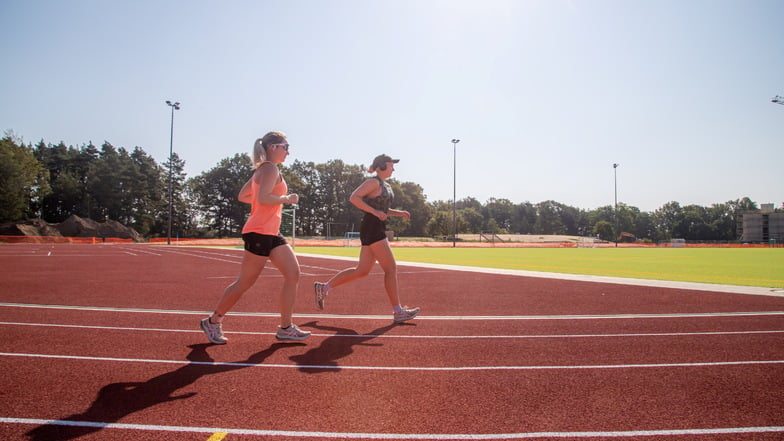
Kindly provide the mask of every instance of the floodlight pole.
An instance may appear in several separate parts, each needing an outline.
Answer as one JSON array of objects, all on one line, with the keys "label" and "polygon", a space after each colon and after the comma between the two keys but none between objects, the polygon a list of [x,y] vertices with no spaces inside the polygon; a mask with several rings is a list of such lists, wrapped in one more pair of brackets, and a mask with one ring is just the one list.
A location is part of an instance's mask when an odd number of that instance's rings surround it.
[{"label": "floodlight pole", "polygon": [[618,239],[619,231],[618,233],[619,223],[618,214],[617,191],[617,167],[621,164],[613,163],[614,175],[614,191],[615,195],[614,200],[614,206],[615,228],[615,233],[614,231],[615,239],[615,247],[618,247]]},{"label": "floodlight pole", "polygon": [[180,109],[180,102],[175,102],[173,103],[167,99],[166,104],[171,107],[171,117],[170,140],[169,169],[168,198],[168,222],[167,245],[171,245],[171,243],[173,208],[173,200],[172,202],[173,192],[173,133],[174,111]]},{"label": "floodlight pole", "polygon": [[460,142],[459,138],[450,140],[453,144],[453,247],[456,247],[457,226],[456,217],[456,144]]}]

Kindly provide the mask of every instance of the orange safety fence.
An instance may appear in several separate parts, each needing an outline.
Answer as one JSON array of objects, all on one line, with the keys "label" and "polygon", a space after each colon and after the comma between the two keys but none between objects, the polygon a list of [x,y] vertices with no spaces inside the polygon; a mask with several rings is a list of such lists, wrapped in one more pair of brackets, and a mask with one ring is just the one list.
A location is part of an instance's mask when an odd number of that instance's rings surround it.
[{"label": "orange safety fence", "polygon": [[[241,238],[237,237],[238,238],[212,238],[208,239],[190,238],[171,238],[171,245],[180,245],[197,246],[201,245],[206,246],[242,246],[243,242]],[[148,243],[158,245],[167,245],[167,238],[162,237],[160,238],[150,238]]]}]

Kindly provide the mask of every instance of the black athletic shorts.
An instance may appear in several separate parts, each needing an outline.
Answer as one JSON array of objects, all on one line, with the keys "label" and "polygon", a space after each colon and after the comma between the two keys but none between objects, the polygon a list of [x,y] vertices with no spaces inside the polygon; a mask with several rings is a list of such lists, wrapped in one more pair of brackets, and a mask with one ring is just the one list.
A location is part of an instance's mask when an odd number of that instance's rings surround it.
[{"label": "black athletic shorts", "polygon": [[386,222],[381,220],[377,217],[369,213],[365,213],[360,226],[360,240],[362,246],[366,246],[387,238],[386,231]]},{"label": "black athletic shorts", "polygon": [[250,232],[242,234],[245,250],[260,256],[269,257],[271,251],[275,248],[282,245],[286,245],[287,241],[281,235],[268,235]]}]

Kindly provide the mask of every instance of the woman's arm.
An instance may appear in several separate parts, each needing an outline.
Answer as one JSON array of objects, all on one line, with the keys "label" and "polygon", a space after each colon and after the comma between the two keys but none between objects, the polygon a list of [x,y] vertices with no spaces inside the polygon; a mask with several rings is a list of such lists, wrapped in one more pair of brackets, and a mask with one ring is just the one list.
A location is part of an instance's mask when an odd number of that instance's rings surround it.
[{"label": "woman's arm", "polygon": [[254,170],[254,174],[251,177],[243,186],[240,191],[238,195],[238,200],[244,203],[251,204],[253,196],[252,191],[252,183],[254,178],[256,174]]}]

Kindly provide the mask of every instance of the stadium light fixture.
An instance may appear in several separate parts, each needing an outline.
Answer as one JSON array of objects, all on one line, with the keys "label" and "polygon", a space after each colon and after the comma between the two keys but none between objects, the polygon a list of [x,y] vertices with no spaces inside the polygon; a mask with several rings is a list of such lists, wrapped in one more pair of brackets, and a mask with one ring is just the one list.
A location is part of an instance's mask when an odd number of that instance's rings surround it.
[{"label": "stadium light fixture", "polygon": [[618,247],[618,241],[619,231],[618,233],[619,225],[618,213],[617,192],[617,167],[621,164],[613,163],[614,175],[614,206],[615,228],[615,233],[614,231],[615,239],[615,247]]},{"label": "stadium light fixture", "polygon": [[771,102],[782,105],[784,105],[784,97],[776,95],[774,98],[772,98]]},{"label": "stadium light fixture", "polygon": [[461,141],[458,139],[452,139],[451,141],[453,145],[453,247],[456,247],[457,228],[456,215],[456,144]]},{"label": "stadium light fixture", "polygon": [[173,133],[174,111],[180,109],[180,102],[175,102],[173,103],[167,99],[166,104],[171,107],[171,117],[170,140],[169,168],[168,199],[168,222],[167,245],[171,244],[172,225],[173,207],[173,203],[172,199],[173,195]]}]

